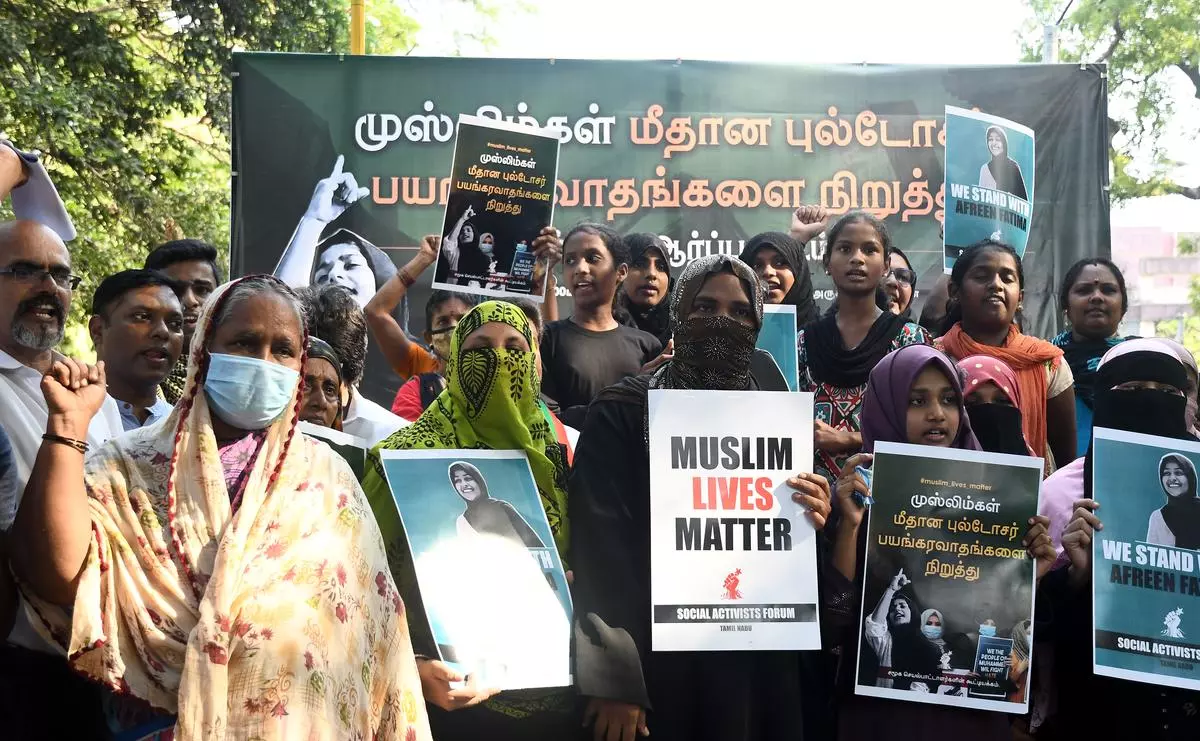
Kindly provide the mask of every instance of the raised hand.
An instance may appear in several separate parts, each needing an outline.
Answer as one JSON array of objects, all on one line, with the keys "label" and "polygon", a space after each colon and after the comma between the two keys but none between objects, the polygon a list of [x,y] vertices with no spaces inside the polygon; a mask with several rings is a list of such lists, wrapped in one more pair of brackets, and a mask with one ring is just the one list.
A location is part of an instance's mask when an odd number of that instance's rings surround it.
[{"label": "raised hand", "polygon": [[817,205],[800,206],[793,212],[789,234],[795,239],[803,244],[808,242],[821,233],[827,226],[830,216],[829,212],[823,206]]},{"label": "raised hand", "polygon": [[911,583],[911,581],[904,573],[903,569],[900,569],[891,582],[890,589],[894,591],[898,591],[903,587]]},{"label": "raised hand", "polygon": [[41,388],[46,401],[49,417],[48,432],[82,440],[86,438],[88,426],[107,398],[104,362],[92,365],[68,358],[57,359],[41,381]]},{"label": "raised hand", "polygon": [[551,268],[561,259],[562,247],[558,230],[551,226],[547,226],[541,230],[538,237],[533,241],[532,248],[533,253],[540,259],[545,258],[547,262],[547,267]]},{"label": "raised hand", "polygon": [[338,155],[331,175],[318,181],[305,216],[326,223],[331,222],[343,214],[349,206],[370,194],[369,188],[360,187],[352,173],[344,171],[344,155]]}]

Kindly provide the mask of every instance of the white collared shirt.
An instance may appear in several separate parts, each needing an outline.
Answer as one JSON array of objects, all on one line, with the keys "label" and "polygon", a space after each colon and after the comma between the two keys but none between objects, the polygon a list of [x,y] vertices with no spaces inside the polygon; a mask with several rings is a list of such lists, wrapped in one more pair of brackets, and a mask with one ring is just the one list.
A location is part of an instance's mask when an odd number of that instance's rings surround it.
[{"label": "white collared shirt", "polygon": [[[0,423],[11,442],[18,483],[15,488],[0,487],[0,531],[11,527],[45,432],[48,419],[48,412],[41,389],[42,373],[21,363],[6,353],[0,350]],[[109,396],[89,426],[87,440],[93,449],[122,432],[121,417],[115,401]],[[14,644],[46,652],[56,652],[55,648],[46,643],[35,631],[29,622],[23,606],[18,608],[16,623],[8,639]]]},{"label": "white collared shirt", "polygon": [[398,430],[409,425],[409,422],[363,396],[355,389],[351,400],[344,412],[342,429],[345,433],[364,439],[371,448]]}]

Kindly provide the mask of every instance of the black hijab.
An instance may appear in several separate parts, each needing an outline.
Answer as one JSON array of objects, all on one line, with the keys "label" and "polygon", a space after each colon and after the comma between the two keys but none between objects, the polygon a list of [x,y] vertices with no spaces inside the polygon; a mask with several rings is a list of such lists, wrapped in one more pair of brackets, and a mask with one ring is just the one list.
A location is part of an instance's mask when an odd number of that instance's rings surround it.
[{"label": "black hijab", "polygon": [[1164,491],[1167,497],[1166,504],[1159,510],[1167,526],[1175,537],[1175,546],[1193,550],[1200,549],[1200,498],[1197,498],[1197,474],[1195,466],[1185,455],[1177,453],[1164,455],[1159,464],[1159,477],[1161,482],[1163,467],[1169,462],[1173,462],[1182,468],[1189,482],[1188,493],[1178,497],[1174,497]]},{"label": "black hijab", "polygon": [[1000,127],[993,126],[988,128],[985,137],[989,137],[994,132],[998,133],[1003,143],[1003,149],[1000,154],[991,158],[987,166],[999,190],[1009,193],[1022,199],[1028,200],[1027,193],[1020,168],[1016,162],[1008,157],[1008,144],[1006,132]]},{"label": "black hijab", "polygon": [[664,297],[654,306],[647,308],[636,305],[623,289],[618,291],[617,304],[628,313],[630,323],[638,329],[654,335],[665,347],[672,337],[670,318],[670,294],[674,280],[671,275],[667,249],[661,238],[649,233],[636,233],[624,236],[624,240],[630,250],[630,264],[634,265],[647,257],[647,252],[656,251],[660,253],[667,271],[668,279]]},{"label": "black hijab", "polygon": [[882,311],[861,343],[853,349],[846,349],[837,322],[837,312],[830,312],[820,319],[805,326],[804,330],[808,368],[814,381],[840,388],[853,388],[866,384],[872,370],[892,349],[892,342],[907,322],[903,316]]},{"label": "black hijab", "polygon": [[[1113,387],[1134,381],[1155,382],[1169,385],[1181,390],[1186,386],[1186,371],[1182,363],[1164,348],[1160,350],[1150,349],[1129,351],[1102,363],[1097,372],[1094,393],[1095,402],[1093,428],[1108,428],[1144,434],[1189,440],[1194,439],[1187,430],[1185,418],[1186,397],[1161,390],[1145,389],[1114,391]],[[1094,440],[1085,457],[1084,482],[1085,498],[1093,498],[1092,481]]]},{"label": "black hijab", "polygon": [[780,232],[765,232],[754,236],[748,241],[738,259],[752,267],[757,252],[764,247],[770,247],[778,251],[792,270],[795,281],[783,299],[782,304],[796,306],[797,316],[797,326],[802,327],[818,318],[819,312],[813,297],[813,289],[811,273],[802,244],[788,235]]},{"label": "black hijab", "polygon": [[[762,325],[763,307],[763,284],[747,264],[728,255],[718,254],[694,260],[685,268],[671,296],[670,304],[675,346],[673,358],[654,374],[650,382],[650,388],[725,390],[744,390],[755,387],[751,370],[757,338]],[[748,326],[729,317],[719,316],[689,318],[695,300],[707,278],[717,273],[730,273],[740,280],[751,304],[755,319],[755,326]]]},{"label": "black hijab", "polygon": [[486,481],[477,467],[464,461],[459,461],[452,464],[449,469],[450,483],[454,484],[454,476],[456,472],[465,473],[473,479],[480,490],[480,494],[473,500],[464,500],[466,507],[463,516],[472,529],[478,533],[497,536],[521,543],[528,548],[545,548],[544,543],[509,503],[489,498]]},{"label": "black hijab", "polygon": [[1020,409],[1014,406],[994,403],[967,405],[965,407],[973,430],[983,450],[988,452],[1027,456],[1030,452],[1023,433],[1023,422]]}]

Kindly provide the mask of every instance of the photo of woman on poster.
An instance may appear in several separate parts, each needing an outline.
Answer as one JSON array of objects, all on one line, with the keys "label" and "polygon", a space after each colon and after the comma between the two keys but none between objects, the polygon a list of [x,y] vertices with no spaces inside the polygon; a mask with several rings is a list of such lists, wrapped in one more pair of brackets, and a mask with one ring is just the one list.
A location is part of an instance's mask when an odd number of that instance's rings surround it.
[{"label": "photo of woman on poster", "polygon": [[[945,620],[941,610],[929,608],[917,614],[911,597],[899,592],[912,581],[900,569],[882,594],[873,612],[864,618],[863,640],[875,655],[879,668],[875,686],[924,692],[947,692],[936,679],[943,673],[951,671],[954,652],[945,638]],[[888,669],[893,671],[928,677],[928,681],[906,677],[887,678]]]},{"label": "photo of woman on poster", "polygon": [[455,461],[449,468],[450,483],[466,504],[465,510],[457,517],[456,527],[459,537],[486,535],[502,537],[520,544],[526,548],[545,548],[543,541],[511,504],[506,501],[490,498],[486,481],[477,467],[464,461]]},{"label": "photo of woman on poster", "polygon": [[1164,506],[1154,511],[1150,516],[1146,538],[1146,543],[1190,549],[1200,549],[1200,499],[1197,495],[1197,472],[1195,466],[1188,457],[1180,453],[1171,453],[1162,457],[1158,466],[1159,482],[1167,500]]},{"label": "photo of woman on poster", "polygon": [[[344,170],[344,156],[339,155],[329,176],[318,181],[311,199],[275,269],[275,275],[293,288],[332,283],[348,288],[363,309],[375,294],[398,271],[391,259],[382,249],[350,229],[340,228],[327,236],[323,236],[325,228],[357,203],[369,195],[369,189],[359,186],[353,174]],[[402,327],[407,328],[408,304],[406,298],[395,311]]]},{"label": "photo of woman on poster", "polygon": [[[471,220],[476,214],[472,206],[468,205],[443,238],[434,281],[455,285],[473,285],[485,288],[486,278],[494,273],[496,268],[494,235],[490,233],[478,234]],[[473,279],[467,276],[477,276]]]},{"label": "photo of woman on poster", "polygon": [[980,169],[979,186],[991,189],[1004,191],[1024,200],[1028,200],[1027,190],[1021,170],[1017,162],[1008,156],[1008,140],[1004,129],[998,126],[990,126],[986,133],[986,145],[991,157]]}]

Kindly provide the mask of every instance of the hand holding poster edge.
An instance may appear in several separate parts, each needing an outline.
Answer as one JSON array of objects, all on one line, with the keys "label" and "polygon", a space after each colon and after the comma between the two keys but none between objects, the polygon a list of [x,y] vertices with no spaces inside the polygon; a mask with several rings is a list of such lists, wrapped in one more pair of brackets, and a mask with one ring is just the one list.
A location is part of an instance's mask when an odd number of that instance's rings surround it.
[{"label": "hand holding poster edge", "polygon": [[[896,509],[896,504],[885,490],[874,491],[891,476],[890,467],[900,458],[907,457],[923,459],[929,464],[945,461],[955,461],[960,463],[1011,466],[1021,470],[1038,483],[1038,495],[1033,498],[1032,511],[1036,513],[1040,500],[1040,484],[1044,461],[1039,458],[965,450],[896,443],[880,442],[875,445],[873,467],[873,491],[877,502],[867,520],[868,562],[864,567],[870,574],[871,544],[882,524],[874,520],[893,514],[887,508]],[[1026,685],[1022,703],[978,697],[978,692],[969,696],[957,696],[944,691],[948,688],[944,683],[937,692],[921,692],[862,683],[861,660],[855,666],[855,694],[931,704],[948,705],[1013,713],[1027,712],[1030,688]],[[865,619],[872,606],[868,592],[869,579],[863,578],[859,639],[860,652],[864,642],[862,634]],[[1028,569],[1030,592],[1027,617],[1032,621],[1035,591],[1032,587],[1036,578],[1036,563],[1031,560]],[[905,581],[911,579],[906,567],[903,571]],[[1028,518],[1022,517],[1020,521],[1023,525]]]},{"label": "hand holding poster edge", "polygon": [[[440,233],[443,239],[438,251],[431,287],[435,290],[447,290],[495,298],[525,298],[540,304],[546,300],[549,272],[554,267],[549,260],[535,253],[533,246],[553,224],[561,139],[549,130],[485,117],[459,114],[450,175],[450,191]],[[464,126],[553,141],[553,172],[537,165],[538,157],[522,160],[519,155],[507,157],[547,179],[538,187],[523,178],[513,187],[525,192],[525,186],[547,192],[547,207],[535,209],[545,217],[535,225],[516,225],[517,231],[500,232],[501,241],[511,241],[514,249],[512,268],[502,273],[495,259],[497,246],[501,243],[493,233],[477,234],[473,226],[464,222],[487,212],[487,204],[496,202],[485,185],[472,196],[463,196],[471,201],[461,216],[452,222],[451,210],[456,196],[463,192],[459,188],[469,167],[460,157],[475,157],[477,150],[465,155],[461,148]],[[472,239],[492,236],[491,251],[485,255],[492,260],[482,275],[459,270],[462,248],[459,232],[470,228]],[[511,214],[510,222],[520,217],[524,203],[513,204],[511,194],[506,202],[499,204],[497,219]],[[528,279],[537,290],[509,290],[509,283],[519,272],[529,271]]]}]

